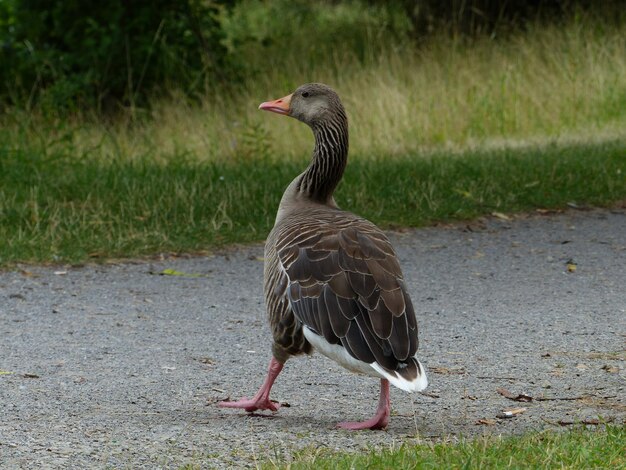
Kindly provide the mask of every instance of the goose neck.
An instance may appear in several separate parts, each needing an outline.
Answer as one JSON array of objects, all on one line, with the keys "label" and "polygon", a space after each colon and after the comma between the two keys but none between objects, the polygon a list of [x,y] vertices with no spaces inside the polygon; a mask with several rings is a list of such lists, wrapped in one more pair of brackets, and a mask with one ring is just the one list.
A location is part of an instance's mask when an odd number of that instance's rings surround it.
[{"label": "goose neck", "polygon": [[347,162],[348,148],[348,128],[346,115],[342,111],[333,119],[323,123],[311,125],[315,138],[315,145],[311,162],[306,171],[302,174],[298,186],[299,193],[316,202],[327,204],[331,203],[333,192],[341,179]]}]

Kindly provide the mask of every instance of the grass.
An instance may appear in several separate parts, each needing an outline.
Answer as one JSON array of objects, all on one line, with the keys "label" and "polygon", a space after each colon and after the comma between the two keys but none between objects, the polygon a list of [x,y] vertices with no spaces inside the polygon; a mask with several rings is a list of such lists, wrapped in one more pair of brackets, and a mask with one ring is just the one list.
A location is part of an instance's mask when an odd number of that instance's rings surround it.
[{"label": "grass", "polygon": [[453,468],[508,469],[533,468],[552,469],[621,469],[626,468],[626,455],[623,450],[626,440],[626,428],[622,426],[607,426],[603,431],[593,431],[582,428],[562,433],[550,431],[510,437],[484,437],[471,440],[463,440],[456,444],[445,443],[410,445],[406,444],[394,449],[379,451],[374,451],[364,454],[333,453],[318,449],[309,449],[296,454],[290,462],[279,461],[266,464],[264,468],[307,469],[354,469],[358,468],[379,469],[449,469]]},{"label": "grass", "polygon": [[[400,34],[390,39],[380,24],[389,23],[402,32],[402,21],[390,10],[362,9],[361,3],[315,4],[306,24],[290,1],[274,2],[271,9],[260,1],[248,0],[230,12],[226,40],[234,44],[249,78],[241,85],[224,85],[193,103],[174,89],[169,99],[156,100],[150,109],[132,109],[112,122],[88,114],[58,117],[52,111],[15,109],[0,116],[0,267],[22,262],[68,262],[148,255],[165,251],[198,251],[232,243],[262,240],[270,230],[281,193],[288,182],[305,167],[313,143],[310,130],[294,120],[257,111],[258,102],[285,94],[304,81],[323,81],[335,86],[343,98],[350,118],[351,163],[336,197],[342,206],[385,226],[420,226],[438,220],[466,219],[495,211],[510,212],[563,207],[569,202],[605,206],[626,198],[626,14],[603,21],[582,14],[557,25],[529,24],[524,31],[510,31],[505,38],[480,37],[470,40],[436,33],[416,44]],[[280,8],[299,28],[277,26],[272,8]],[[358,40],[330,40],[344,34],[361,34]]]},{"label": "grass", "polygon": [[[403,37],[389,39],[372,16],[382,16],[376,21],[389,23],[400,22],[380,11],[359,7],[363,18],[353,18],[357,4],[318,5],[319,12],[307,16],[318,19],[304,24],[297,8],[288,2],[272,2],[273,7],[293,16],[287,19],[260,1],[247,1],[233,11],[228,41],[239,43],[236,52],[247,74],[243,84],[223,86],[193,102],[173,88],[170,98],[156,100],[149,109],[132,108],[124,118],[107,123],[85,114],[72,119],[32,111],[27,113],[16,109],[0,117],[0,127],[15,135],[25,131],[34,139],[71,139],[77,155],[97,152],[104,160],[117,157],[134,158],[149,154],[151,158],[161,162],[181,153],[199,160],[249,160],[264,154],[275,159],[300,159],[310,151],[310,132],[305,126],[257,111],[259,102],[285,95],[302,83],[319,80],[336,88],[345,102],[351,124],[351,148],[356,156],[401,156],[426,149],[464,149],[532,141],[558,140],[594,141],[626,136],[626,14],[616,15],[611,21],[582,15],[558,24],[531,24],[523,31],[511,31],[504,37],[481,37],[471,40],[434,33],[418,44]],[[358,42],[333,40],[343,29],[363,35]],[[252,30],[253,37],[246,41],[241,31]]]},{"label": "grass", "polygon": [[[287,159],[279,163],[268,159],[230,163],[200,161],[184,154],[178,154],[159,164],[150,157],[104,160],[87,155],[77,158],[70,143],[58,143],[41,149],[2,151],[0,160],[0,266],[22,262],[80,262],[90,259],[127,258],[163,252],[198,251],[228,244],[263,240],[273,224],[276,209],[284,187],[307,163]],[[336,197],[342,207],[360,214],[385,227],[425,225],[432,221],[466,219],[496,211],[507,212],[563,207],[569,202],[602,206],[626,198],[626,140],[616,140],[597,144],[559,145],[491,150],[470,150],[454,155],[448,153],[414,154],[389,159],[357,158],[349,166]]]}]

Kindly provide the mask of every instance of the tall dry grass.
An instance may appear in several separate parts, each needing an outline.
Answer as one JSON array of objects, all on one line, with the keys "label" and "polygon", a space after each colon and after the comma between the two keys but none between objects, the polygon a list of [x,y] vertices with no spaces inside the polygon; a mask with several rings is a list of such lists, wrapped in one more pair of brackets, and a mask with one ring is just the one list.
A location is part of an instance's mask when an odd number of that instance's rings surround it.
[{"label": "tall dry grass", "polygon": [[[626,24],[608,27],[588,18],[557,26],[533,25],[504,39],[482,38],[466,41],[440,35],[418,46],[406,42],[373,48],[365,54],[338,45],[312,65],[298,47],[285,45],[283,52],[256,59],[266,65],[236,88],[228,87],[202,99],[200,104],[191,102],[181,93],[172,92],[170,98],[156,101],[150,111],[134,110],[127,118],[109,124],[87,119],[70,120],[19,114],[2,118],[10,140],[11,128],[20,128],[24,144],[70,141],[79,155],[97,154],[104,158],[151,156],[158,161],[181,155],[200,160],[299,158],[308,154],[311,144],[310,131],[298,123],[257,111],[258,102],[288,94],[298,84],[311,81],[326,82],[338,90],[349,113],[352,155],[358,158],[394,156],[414,151],[447,148],[461,150],[472,147],[556,140],[612,138],[626,134]],[[378,40],[374,31],[370,40]]]}]

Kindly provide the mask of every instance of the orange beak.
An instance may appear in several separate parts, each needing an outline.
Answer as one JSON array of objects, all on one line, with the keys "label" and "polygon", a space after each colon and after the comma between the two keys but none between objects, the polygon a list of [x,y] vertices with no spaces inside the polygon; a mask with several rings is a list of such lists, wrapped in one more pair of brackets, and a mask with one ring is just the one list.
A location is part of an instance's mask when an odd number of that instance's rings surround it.
[{"label": "orange beak", "polygon": [[280,114],[289,115],[290,105],[291,100],[293,93],[282,98],[272,101],[264,102],[260,104],[259,109],[274,112]]}]

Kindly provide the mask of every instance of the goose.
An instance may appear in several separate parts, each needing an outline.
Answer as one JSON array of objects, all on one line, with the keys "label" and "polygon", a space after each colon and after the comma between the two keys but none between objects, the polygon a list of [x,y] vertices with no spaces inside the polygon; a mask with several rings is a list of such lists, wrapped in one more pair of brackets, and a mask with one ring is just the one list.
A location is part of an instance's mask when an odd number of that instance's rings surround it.
[{"label": "goose", "polygon": [[267,312],[273,338],[272,355],[266,380],[253,398],[219,402],[222,407],[243,409],[249,412],[260,410],[277,411],[280,405],[269,398],[271,388],[289,357],[318,351],[350,371],[380,378],[380,395],[377,409],[373,418],[360,422],[340,422],[337,427],[350,430],[383,429],[388,425],[390,413],[390,383],[407,392],[421,391],[428,385],[425,369],[417,358],[418,332],[415,314],[396,254],[386,235],[372,222],[339,208],[333,197],[333,192],[340,181],[347,163],[348,147],[348,122],[345,110],[336,92],[324,84],[310,83],[298,87],[292,94],[276,100],[261,103],[259,109],[293,117],[311,127],[315,138],[313,156],[308,168],[289,184],[280,201],[274,226],[267,239],[265,247],[264,290]]}]

